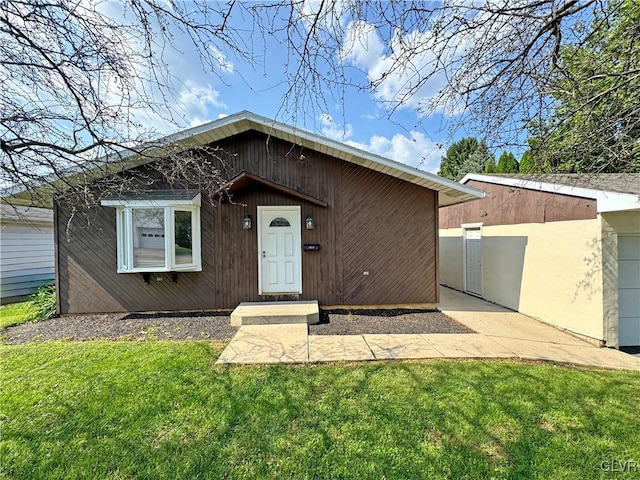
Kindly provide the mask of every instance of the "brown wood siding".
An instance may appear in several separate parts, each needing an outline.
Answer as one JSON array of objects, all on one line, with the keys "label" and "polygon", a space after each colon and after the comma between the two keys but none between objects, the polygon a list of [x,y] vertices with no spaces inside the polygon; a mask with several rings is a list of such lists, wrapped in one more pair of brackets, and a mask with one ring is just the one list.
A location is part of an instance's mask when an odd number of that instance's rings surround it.
[{"label": "brown wood siding", "polygon": [[[250,133],[231,138],[219,145],[228,153],[237,153],[226,166],[226,175],[230,178],[245,170],[326,202],[327,208],[257,185],[235,193],[232,203],[209,205],[204,198],[201,211],[202,251],[202,272],[179,272],[177,283],[172,283],[170,274],[151,274],[150,284],[144,284],[141,274],[117,274],[115,208],[101,207],[88,225],[79,215],[73,220],[68,242],[65,233],[70,210],[60,205],[57,216],[58,236],[60,313],[114,312],[131,311],[231,309],[241,302],[264,300],[258,294],[257,206],[301,205],[302,243],[320,243],[320,252],[302,252],[303,288],[302,299],[315,299],[325,305],[355,304],[364,305],[436,303],[438,298],[437,275],[437,192],[309,150],[287,144],[256,133]],[[253,217],[253,229],[242,230],[242,218],[248,213]],[[314,218],[316,226],[314,230],[305,230],[303,222],[308,214]]]},{"label": "brown wood siding", "polygon": [[[108,312],[158,310],[181,310],[213,308],[214,288],[211,275],[203,275],[199,272],[179,273],[177,284],[171,283],[169,274],[152,274],[150,284],[145,284],[140,274],[117,274],[115,210],[107,207],[98,209],[97,217],[91,218],[91,225],[82,225],[82,218],[75,219],[75,228],[69,233],[68,242],[62,231],[59,243],[60,259],[59,263],[60,271],[61,309],[62,313]],[[201,215],[203,244],[210,243],[213,230],[208,226],[212,225],[210,209],[202,208]],[[203,269],[212,270],[210,259],[203,255]],[[64,225],[69,216],[60,215],[60,225]]]},{"label": "brown wood siding", "polygon": [[[433,236],[433,240],[435,249],[434,259],[436,263],[436,267],[434,273],[435,281],[435,285],[440,285],[440,271],[439,232],[439,228],[434,228]],[[440,209],[436,207],[434,210],[435,219],[432,224],[435,226],[439,225],[439,211]],[[435,191],[435,197],[434,201],[436,206],[439,205],[439,199],[438,197],[439,193]],[[439,303],[440,295],[439,297],[440,289],[436,287],[436,302]]]},{"label": "brown wood siding", "polygon": [[[258,267],[257,206],[301,205],[301,217],[302,223],[308,214],[315,219],[316,228],[312,230],[302,229],[302,243],[321,243],[321,252],[302,252],[303,286],[302,299],[316,299],[321,303],[331,303],[336,296],[331,282],[335,275],[335,267],[333,249],[334,244],[331,227],[331,209],[321,207],[284,196],[277,192],[259,188],[237,196],[233,205],[221,205],[214,208],[214,223],[220,226],[214,230],[214,240],[207,246],[203,245],[203,255],[207,255],[214,265],[213,271],[218,279],[215,290],[216,304],[226,308],[231,308],[243,301],[259,301],[265,299],[258,294]],[[254,225],[251,230],[242,230],[242,219],[246,213],[251,214]]]},{"label": "brown wood siding", "polygon": [[434,238],[436,193],[380,173],[345,164],[342,173],[342,196],[343,291],[342,304],[380,304],[436,302],[437,290],[435,281],[436,253]]},{"label": "brown wood siding", "polygon": [[469,181],[466,185],[485,191],[489,195],[483,199],[452,206],[444,207],[439,210],[439,224],[441,229],[454,228],[459,228],[461,224],[482,222],[484,226],[529,223],[539,223],[574,220],[593,219],[597,216],[596,201],[588,199],[565,195],[475,181]]}]

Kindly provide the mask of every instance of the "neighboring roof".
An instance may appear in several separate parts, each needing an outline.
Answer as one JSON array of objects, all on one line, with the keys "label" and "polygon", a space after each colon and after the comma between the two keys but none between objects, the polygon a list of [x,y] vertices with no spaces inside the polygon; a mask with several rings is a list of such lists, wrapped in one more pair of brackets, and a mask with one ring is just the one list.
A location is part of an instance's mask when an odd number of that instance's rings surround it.
[{"label": "neighboring roof", "polygon": [[636,174],[625,173],[583,174],[493,174],[492,176],[501,178],[525,180],[537,182],[603,191],[623,193],[640,194],[640,173]]},{"label": "neighboring roof", "polygon": [[[152,144],[158,146],[171,144],[176,146],[203,145],[210,144],[247,131],[253,130],[347,161],[439,192],[439,206],[445,206],[482,198],[483,193],[477,190],[410,166],[345,144],[311,132],[263,117],[247,111],[243,111],[226,117],[164,137]],[[132,154],[127,162],[131,168],[141,164],[140,158]],[[18,195],[19,191],[11,194]],[[8,194],[3,191],[3,196]]]},{"label": "neighboring roof", "polygon": [[53,224],[53,211],[49,209],[32,207],[16,206],[4,204],[0,204],[0,219],[1,223],[10,222],[39,223],[46,224]]},{"label": "neighboring roof", "polygon": [[327,207],[329,203],[272,181],[246,171],[243,171],[224,185],[218,189],[214,194],[224,201],[225,194],[229,195],[240,191],[252,185],[257,184],[262,185],[266,187],[280,192],[292,197],[297,198],[315,204],[322,207]]},{"label": "neighboring roof", "polygon": [[604,212],[640,209],[640,173],[608,173],[595,174],[585,173],[581,174],[496,174],[489,175],[479,174],[468,174],[459,182],[464,184],[472,180],[480,182],[502,185],[597,200],[597,212]]}]

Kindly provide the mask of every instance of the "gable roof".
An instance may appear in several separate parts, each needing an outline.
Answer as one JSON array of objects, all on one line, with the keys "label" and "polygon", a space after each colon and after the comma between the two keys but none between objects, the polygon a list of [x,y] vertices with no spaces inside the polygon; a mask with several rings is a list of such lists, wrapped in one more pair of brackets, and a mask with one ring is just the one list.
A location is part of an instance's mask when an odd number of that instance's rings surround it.
[{"label": "gable roof", "polygon": [[290,188],[249,172],[243,171],[230,180],[216,191],[214,195],[222,201],[227,197],[245,189],[250,186],[257,184],[279,192],[294,198],[309,202],[322,207],[327,207],[329,203],[298,191]]},{"label": "gable roof", "polygon": [[189,143],[200,145],[210,144],[247,131],[253,130],[347,161],[439,192],[439,206],[445,206],[482,198],[482,192],[399,162],[347,145],[341,142],[246,111],[241,112],[171,135],[160,141],[174,144]]},{"label": "gable roof", "polygon": [[[311,132],[295,127],[246,111],[241,112],[161,138],[149,145],[150,147],[171,145],[187,147],[191,145],[197,146],[211,144],[250,130],[258,131],[282,140],[289,142],[401,179],[438,192],[439,206],[446,206],[482,198],[484,194],[478,190],[407,165],[345,144]],[[153,161],[153,158],[141,161],[139,156],[132,153],[124,156],[126,162],[125,169]],[[19,196],[20,192],[9,192],[3,191],[2,196]]]},{"label": "gable roof", "polygon": [[597,201],[597,212],[603,212],[633,210],[640,209],[640,173],[605,173],[597,174],[585,173],[583,174],[494,174],[490,175],[478,174],[468,174],[459,182],[465,184],[470,181],[475,181],[571,196],[592,199]]}]

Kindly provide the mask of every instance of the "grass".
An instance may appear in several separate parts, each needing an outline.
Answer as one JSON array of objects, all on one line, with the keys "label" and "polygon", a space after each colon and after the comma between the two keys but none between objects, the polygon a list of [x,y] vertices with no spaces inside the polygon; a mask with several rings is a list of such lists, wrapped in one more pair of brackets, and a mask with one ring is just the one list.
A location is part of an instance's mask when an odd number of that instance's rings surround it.
[{"label": "grass", "polygon": [[175,254],[178,255],[192,255],[192,250],[191,248],[183,247],[176,245],[175,248]]},{"label": "grass", "polygon": [[[328,365],[215,367],[214,363],[223,346],[206,342],[49,342],[0,347],[2,359],[0,474],[12,478],[213,478],[315,478],[544,479],[611,478],[613,473],[602,468],[603,462],[640,461],[640,401],[640,374],[498,361],[437,361]],[[636,472],[615,472],[615,479],[638,478]]]},{"label": "grass", "polygon": [[52,284],[45,284],[38,288],[36,292],[30,296],[28,301],[0,306],[0,330],[4,328],[21,324],[30,321],[40,321],[45,320],[56,314],[56,307],[55,286]]},{"label": "grass", "polygon": [[17,303],[2,305],[0,307],[0,329],[24,323],[30,320],[30,317],[33,312],[33,301],[26,301]]}]

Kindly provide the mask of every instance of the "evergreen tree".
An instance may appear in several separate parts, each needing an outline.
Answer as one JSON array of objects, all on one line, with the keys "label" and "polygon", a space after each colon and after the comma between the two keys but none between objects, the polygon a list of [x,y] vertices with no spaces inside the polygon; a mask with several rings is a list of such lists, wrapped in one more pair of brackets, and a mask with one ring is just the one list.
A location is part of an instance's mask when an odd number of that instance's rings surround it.
[{"label": "evergreen tree", "polygon": [[510,152],[503,151],[499,159],[496,169],[497,173],[519,173],[519,165],[513,154]]},{"label": "evergreen tree", "polygon": [[540,169],[534,159],[531,150],[527,150],[523,154],[519,163],[519,172],[523,174],[531,174],[540,173]]},{"label": "evergreen tree", "polygon": [[497,173],[495,160],[492,156],[487,162],[484,169],[484,173],[490,174],[492,173]]},{"label": "evergreen tree", "polygon": [[473,137],[466,137],[452,144],[447,150],[446,155],[442,158],[438,175],[452,180],[457,181],[464,177],[468,173],[483,173],[486,164],[492,157],[485,143],[479,141]]}]

